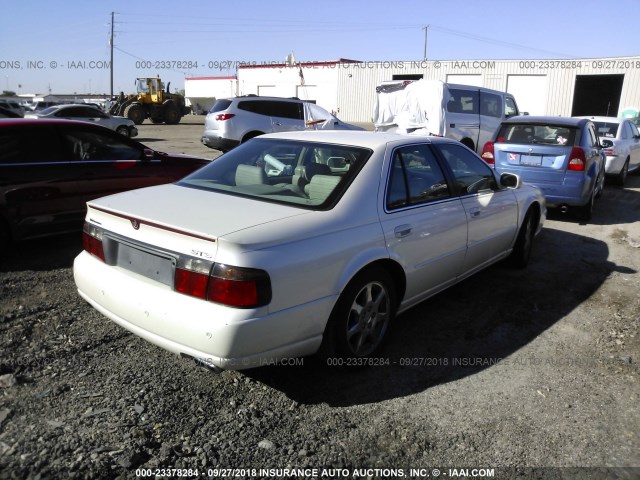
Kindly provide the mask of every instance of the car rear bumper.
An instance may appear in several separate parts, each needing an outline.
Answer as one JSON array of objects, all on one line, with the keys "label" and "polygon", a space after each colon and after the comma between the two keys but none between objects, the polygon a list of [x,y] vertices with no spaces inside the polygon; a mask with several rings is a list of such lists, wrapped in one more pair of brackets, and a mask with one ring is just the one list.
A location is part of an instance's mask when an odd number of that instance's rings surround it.
[{"label": "car rear bumper", "polygon": [[538,182],[534,184],[541,189],[545,197],[547,206],[549,207],[570,206],[583,206],[589,201],[592,193],[593,186],[593,182],[584,180],[580,180],[575,182],[566,182],[561,184],[553,183],[546,183]]},{"label": "car rear bumper", "polygon": [[82,252],[74,261],[74,278],[80,295],[105,316],[119,325],[148,341],[164,349],[179,355],[191,357],[202,363],[216,368],[237,370],[278,363],[283,360],[315,353],[321,344],[324,327],[334,302],[335,297],[328,297],[274,313],[267,312],[265,308],[257,310],[246,310],[230,308],[178,293],[168,287],[120,268],[107,265],[86,252]]},{"label": "car rear bumper", "polygon": [[210,148],[218,150],[225,152],[230,150],[234,148],[240,144],[240,142],[236,140],[232,140],[224,138],[217,136],[207,135],[203,135],[201,139],[201,143]]}]

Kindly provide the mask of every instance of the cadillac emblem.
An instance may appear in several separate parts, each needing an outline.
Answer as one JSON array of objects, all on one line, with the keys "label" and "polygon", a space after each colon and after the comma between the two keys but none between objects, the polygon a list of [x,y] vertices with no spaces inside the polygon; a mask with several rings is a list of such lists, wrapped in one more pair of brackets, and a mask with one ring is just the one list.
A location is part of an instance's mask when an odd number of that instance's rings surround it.
[{"label": "cadillac emblem", "polygon": [[140,228],[140,224],[137,220],[133,219],[130,220],[132,227],[136,230],[138,230]]}]

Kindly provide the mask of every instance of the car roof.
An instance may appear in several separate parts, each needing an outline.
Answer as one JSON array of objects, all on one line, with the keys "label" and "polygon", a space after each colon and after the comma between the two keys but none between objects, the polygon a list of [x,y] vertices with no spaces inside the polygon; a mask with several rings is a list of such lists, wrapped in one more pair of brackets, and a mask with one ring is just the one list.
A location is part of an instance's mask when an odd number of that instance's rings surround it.
[{"label": "car roof", "polygon": [[458,143],[453,140],[442,137],[417,136],[392,133],[375,132],[371,131],[335,130],[326,130],[322,131],[307,131],[281,132],[262,135],[256,138],[273,138],[320,142],[355,146],[359,146],[372,149],[381,148],[388,144],[398,144],[431,143],[435,144],[442,143]]},{"label": "car roof", "polygon": [[61,109],[71,107],[86,107],[95,109],[97,107],[94,105],[92,105],[84,103],[74,103],[72,104],[61,104],[53,105],[48,108],[52,108]]},{"label": "car roof", "polygon": [[577,118],[583,118],[588,119],[592,121],[602,122],[613,123],[620,123],[627,119],[625,119],[609,116],[583,116]]},{"label": "car roof", "polygon": [[85,127],[90,126],[87,128],[98,128],[101,130],[110,130],[103,126],[87,122],[63,119],[45,118],[14,118],[0,119],[0,128],[10,126],[40,125],[47,125],[58,124],[67,125],[72,124]]},{"label": "car roof", "polygon": [[304,102],[298,98],[292,97],[274,97],[270,96],[248,95],[232,97],[222,99],[220,100],[237,101],[255,100],[262,101],[283,101],[299,103]]},{"label": "car roof", "polygon": [[590,120],[588,118],[572,117],[550,116],[534,116],[522,115],[518,116],[512,117],[502,122],[504,124],[510,124],[514,123],[519,124],[529,124],[544,125],[546,124],[569,127],[581,127]]}]

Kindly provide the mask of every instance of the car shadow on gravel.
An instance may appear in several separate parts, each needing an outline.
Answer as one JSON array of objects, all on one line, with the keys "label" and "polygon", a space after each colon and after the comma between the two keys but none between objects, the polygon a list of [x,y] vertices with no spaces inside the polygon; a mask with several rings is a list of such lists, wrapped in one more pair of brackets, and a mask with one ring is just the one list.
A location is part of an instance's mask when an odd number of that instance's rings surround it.
[{"label": "car shadow on gravel", "polygon": [[80,232],[19,242],[9,246],[0,259],[0,273],[26,270],[39,271],[71,267],[75,258],[82,250],[82,243],[81,230]]},{"label": "car shadow on gravel", "polygon": [[[378,402],[414,394],[438,385],[463,379],[503,361],[536,338],[590,297],[612,272],[635,273],[632,269],[608,261],[609,251],[606,242],[546,227],[539,238],[529,267],[523,270],[515,270],[503,264],[495,265],[409,310],[396,319],[393,331],[385,350],[372,366],[354,369],[324,364],[313,358],[305,358],[302,366],[267,366],[243,372],[248,376],[283,392],[292,399],[303,404],[325,403],[332,406],[348,406]],[[540,362],[553,359],[535,359]]]}]

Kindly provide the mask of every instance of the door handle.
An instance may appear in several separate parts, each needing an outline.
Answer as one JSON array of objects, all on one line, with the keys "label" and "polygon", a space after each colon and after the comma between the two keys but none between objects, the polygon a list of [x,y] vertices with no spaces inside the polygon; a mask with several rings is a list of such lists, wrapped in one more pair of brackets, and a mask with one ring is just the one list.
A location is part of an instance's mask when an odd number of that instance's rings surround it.
[{"label": "door handle", "polygon": [[280,126],[283,125],[279,122],[274,122],[274,125]]},{"label": "door handle", "polygon": [[397,238],[401,238],[406,237],[411,234],[412,229],[411,225],[404,224],[406,225],[401,225],[397,227],[394,229],[395,237]]},{"label": "door handle", "polygon": [[480,216],[481,210],[478,208],[472,208],[471,210],[470,208],[469,215],[472,217],[476,217]]}]

